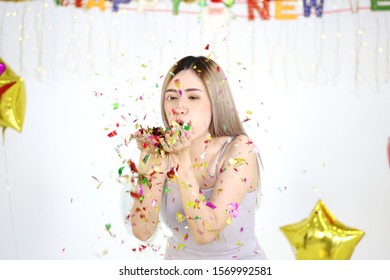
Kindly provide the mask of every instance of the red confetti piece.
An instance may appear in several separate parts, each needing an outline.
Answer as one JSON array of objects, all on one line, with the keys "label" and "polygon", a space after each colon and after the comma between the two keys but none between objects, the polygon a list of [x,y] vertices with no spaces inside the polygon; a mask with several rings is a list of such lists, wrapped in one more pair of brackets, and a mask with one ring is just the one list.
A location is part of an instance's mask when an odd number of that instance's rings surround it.
[{"label": "red confetti piece", "polygon": [[132,160],[128,160],[128,162],[127,162],[131,170],[131,172],[135,173],[139,173],[138,169],[137,169],[136,165]]},{"label": "red confetti piece", "polygon": [[106,135],[109,137],[113,137],[117,135],[117,133],[115,129],[114,131],[113,131]]},{"label": "red confetti piece", "polygon": [[205,50],[209,50],[209,45],[208,43],[205,47]]},{"label": "red confetti piece", "polygon": [[142,198],[140,197],[142,196],[138,193],[133,191],[130,191],[130,196],[136,199]]}]

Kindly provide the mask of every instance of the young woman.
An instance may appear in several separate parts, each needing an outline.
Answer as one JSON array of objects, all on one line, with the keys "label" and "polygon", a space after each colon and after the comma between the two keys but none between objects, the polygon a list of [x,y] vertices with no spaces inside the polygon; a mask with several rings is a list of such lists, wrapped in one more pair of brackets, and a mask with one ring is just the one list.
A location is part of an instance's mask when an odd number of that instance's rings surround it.
[{"label": "young woman", "polygon": [[265,259],[266,257],[259,245],[255,233],[255,218],[257,195],[260,180],[258,158],[254,144],[246,134],[238,116],[227,79],[220,66],[209,58],[188,56],[179,61],[168,71],[163,85],[161,98],[162,116],[165,126],[171,128],[170,133],[159,139],[163,152],[156,152],[154,140],[149,135],[139,133],[135,135],[141,152],[139,168],[140,177],[139,188],[131,213],[131,218],[133,234],[140,240],[147,240],[154,234],[161,214],[162,221],[171,229],[172,235],[168,240],[165,259]]}]

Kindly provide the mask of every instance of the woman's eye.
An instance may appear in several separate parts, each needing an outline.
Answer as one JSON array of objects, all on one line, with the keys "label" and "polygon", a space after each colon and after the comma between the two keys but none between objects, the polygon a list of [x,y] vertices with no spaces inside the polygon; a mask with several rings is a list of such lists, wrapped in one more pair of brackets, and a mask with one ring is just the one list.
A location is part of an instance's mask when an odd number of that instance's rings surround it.
[{"label": "woman's eye", "polygon": [[196,96],[195,96],[190,96],[189,99],[191,100],[195,100],[200,98]]},{"label": "woman's eye", "polygon": [[168,101],[172,101],[173,100],[177,98],[173,96],[168,96],[167,99]]}]

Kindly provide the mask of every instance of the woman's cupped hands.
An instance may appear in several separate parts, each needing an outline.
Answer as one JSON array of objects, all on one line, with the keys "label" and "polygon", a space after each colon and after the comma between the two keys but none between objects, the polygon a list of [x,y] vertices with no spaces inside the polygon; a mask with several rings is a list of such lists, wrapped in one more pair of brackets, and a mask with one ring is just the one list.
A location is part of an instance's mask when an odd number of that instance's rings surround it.
[{"label": "woman's cupped hands", "polygon": [[160,127],[149,127],[143,128],[142,126],[133,134],[130,136],[137,141],[137,145],[140,150],[145,152],[149,154],[159,154],[163,157],[168,153],[174,154],[178,154],[184,150],[188,149],[191,143],[191,123],[179,122],[174,121],[170,126],[166,128]]}]

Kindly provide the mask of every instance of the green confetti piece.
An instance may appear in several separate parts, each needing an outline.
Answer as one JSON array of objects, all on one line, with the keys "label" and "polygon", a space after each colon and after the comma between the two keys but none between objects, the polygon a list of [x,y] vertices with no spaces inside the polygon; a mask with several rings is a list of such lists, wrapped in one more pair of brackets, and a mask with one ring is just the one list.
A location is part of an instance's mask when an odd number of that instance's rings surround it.
[{"label": "green confetti piece", "polygon": [[117,102],[113,104],[113,109],[115,110],[119,108],[119,103]]},{"label": "green confetti piece", "polygon": [[141,196],[139,199],[140,203],[141,202],[144,200],[144,196]]},{"label": "green confetti piece", "polygon": [[227,128],[226,124],[224,124],[223,126],[225,133],[227,129]]},{"label": "green confetti piece", "polygon": [[201,218],[199,216],[195,216],[194,220],[200,220]]},{"label": "green confetti piece", "polygon": [[111,224],[105,224],[105,227],[108,232],[111,228]]},{"label": "green confetti piece", "polygon": [[183,124],[183,129],[187,131],[189,131],[191,128],[191,126],[187,124],[185,124],[184,126]]},{"label": "green confetti piece", "polygon": [[122,176],[122,173],[125,167],[126,166],[123,166],[119,168],[118,171],[119,176]]},{"label": "green confetti piece", "polygon": [[146,164],[150,156],[150,154],[147,154],[143,159],[144,164]]},{"label": "green confetti piece", "polygon": [[149,181],[147,177],[143,177],[139,179],[139,182],[144,185],[149,185]]},{"label": "green confetti piece", "polygon": [[167,193],[171,191],[171,188],[169,187],[164,187],[164,192]]}]

